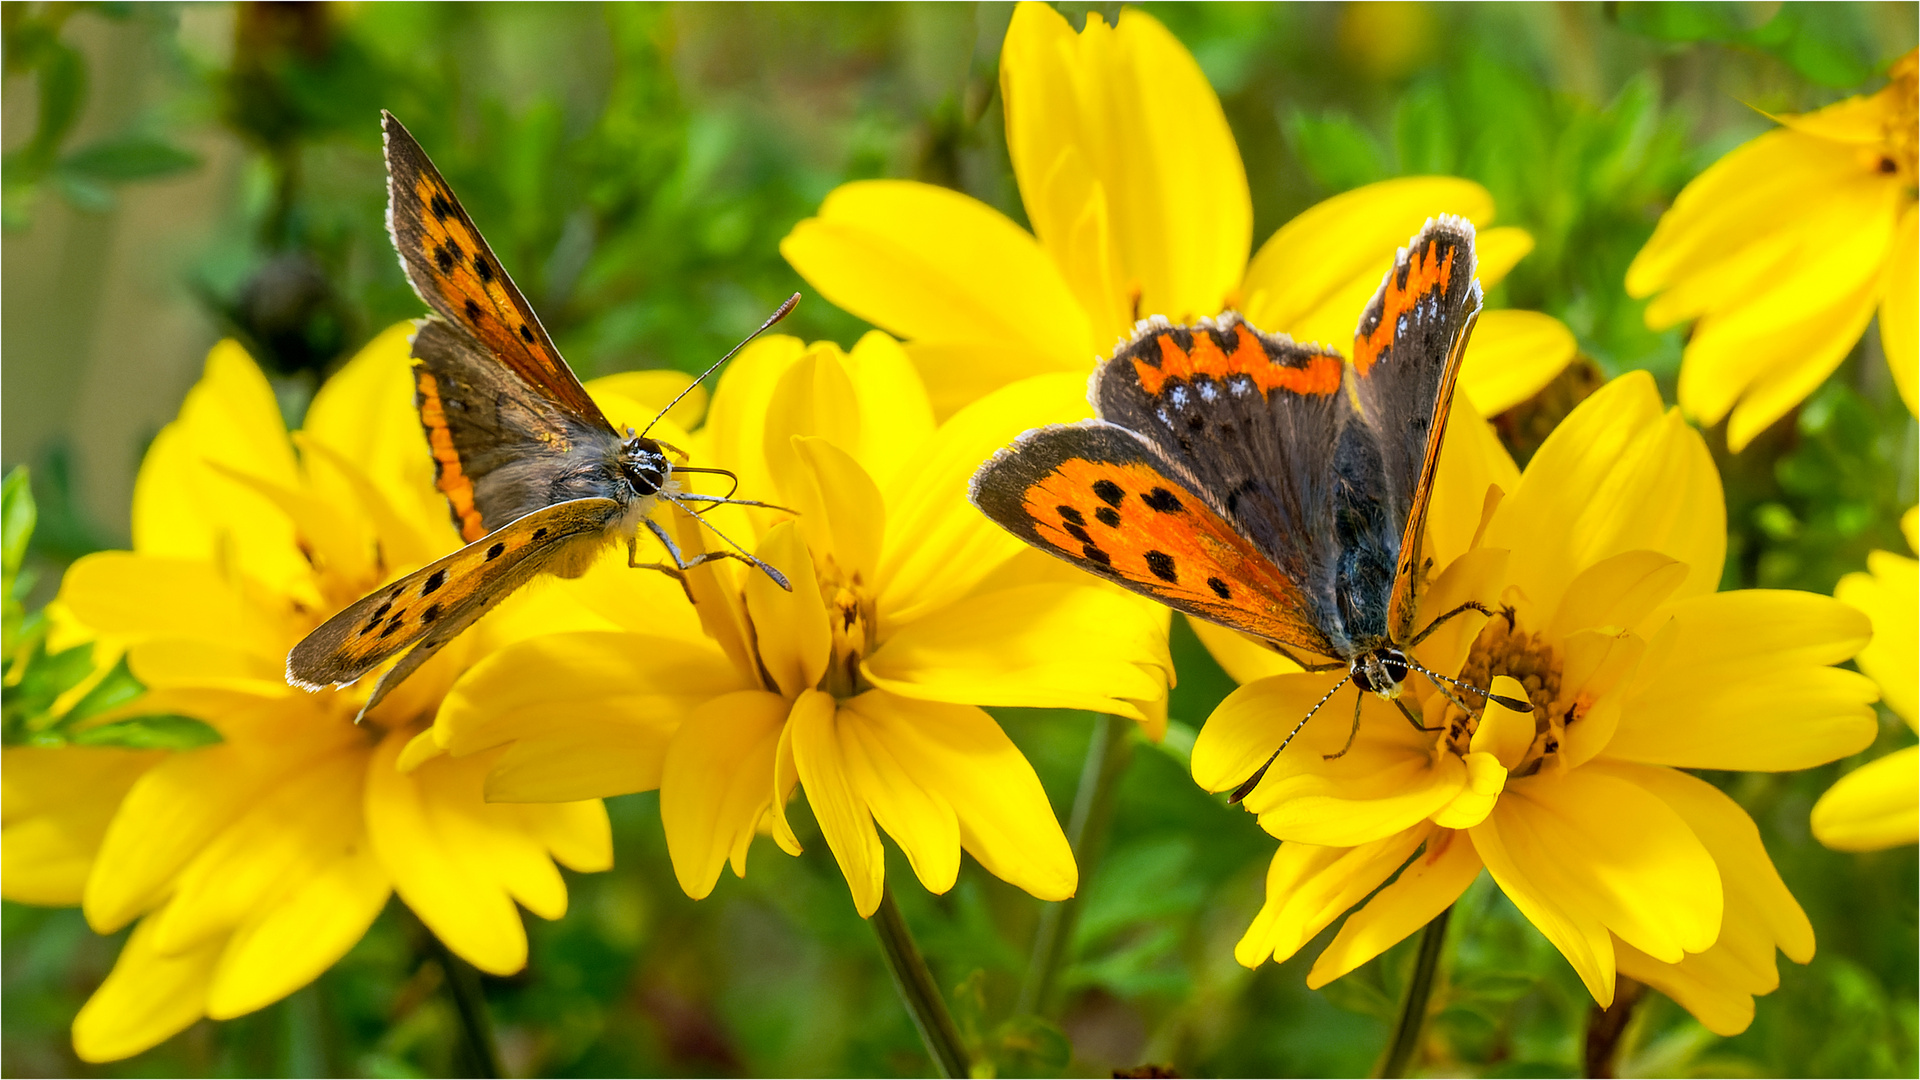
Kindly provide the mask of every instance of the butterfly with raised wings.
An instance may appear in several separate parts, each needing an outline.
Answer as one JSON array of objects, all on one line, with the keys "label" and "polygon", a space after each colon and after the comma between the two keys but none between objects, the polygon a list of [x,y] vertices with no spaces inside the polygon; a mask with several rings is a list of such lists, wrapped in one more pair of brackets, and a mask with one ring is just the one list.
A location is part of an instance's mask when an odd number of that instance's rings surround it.
[{"label": "butterfly with raised wings", "polygon": [[1029,431],[976,472],[970,497],[986,515],[1028,543],[1175,609],[1260,638],[1308,671],[1348,671],[1232,797],[1248,794],[1306,721],[1349,681],[1357,687],[1354,731],[1365,692],[1393,701],[1415,727],[1428,730],[1401,699],[1402,684],[1417,671],[1451,697],[1455,688],[1486,699],[1488,692],[1423,668],[1408,651],[1438,624],[1467,610],[1494,613],[1471,601],[1416,630],[1417,594],[1426,573],[1421,544],[1461,358],[1481,307],[1471,223],[1445,216],[1429,222],[1400,254],[1360,319],[1350,361],[1334,350],[1259,331],[1234,312],[1184,327],[1158,317],[1144,321],[1092,375],[1089,394],[1097,419]]},{"label": "butterfly with raised wings", "polygon": [[[686,557],[651,512],[662,500],[699,519],[701,509],[720,504],[769,505],[686,490],[676,473],[726,473],[674,464],[676,448],[631,429],[617,433],[560,355],[532,310],[423,149],[397,118],[382,112],[389,186],[388,228],[407,278],[434,314],[419,321],[412,343],[417,404],[441,490],[466,546],[375,591],[336,613],[290,650],[287,681],[310,691],[353,682],[397,656],[402,658],[380,678],[361,711],[362,716],[427,660],[519,587],[542,574],[574,578],[587,570],[608,545],[626,542],[629,565],[679,576],[706,561],[725,557],[745,561],[790,591],[782,572],[736,547]],[[672,563],[641,563],[637,553],[638,529],[645,527],[663,546]],[[799,299],[796,293],[748,341],[785,316]]]}]

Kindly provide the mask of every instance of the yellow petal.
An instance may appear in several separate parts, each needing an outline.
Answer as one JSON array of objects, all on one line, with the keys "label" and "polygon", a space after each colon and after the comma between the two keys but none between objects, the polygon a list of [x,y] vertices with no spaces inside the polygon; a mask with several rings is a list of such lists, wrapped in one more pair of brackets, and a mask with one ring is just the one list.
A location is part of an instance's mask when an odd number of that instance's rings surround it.
[{"label": "yellow petal", "polygon": [[74,1051],[85,1062],[100,1063],[129,1057],[156,1045],[192,1024],[205,1013],[207,990],[223,942],[215,941],[185,955],[164,956],[156,951],[148,924],[144,922],[130,935],[113,969],[75,1017],[72,1032]]},{"label": "yellow petal", "polygon": [[1664,963],[1639,951],[1624,941],[1617,941],[1615,954],[1619,973],[1652,986],[1686,1008],[1707,1030],[1726,1038],[1743,1032],[1750,1026],[1754,1013],[1753,996],[1728,979],[1723,971],[1725,960],[1711,951],[1705,954],[1689,954],[1678,964]]},{"label": "yellow petal", "polygon": [[1920,720],[1920,631],[1920,561],[1887,552],[1868,553],[1869,572],[1845,575],[1834,589],[1835,598],[1865,613],[1871,621],[1873,637],[1855,656],[1856,666],[1880,686],[1884,703],[1912,729]]},{"label": "yellow petal", "polygon": [[903,468],[885,494],[888,510],[888,532],[875,592],[882,634],[968,594],[978,582],[1024,549],[1024,545],[972,507],[967,494],[973,475],[985,461],[1029,429],[1049,423],[1071,422],[1091,416],[1083,374],[1044,375],[1009,385],[955,414],[929,439],[916,459]]},{"label": "yellow petal", "polygon": [[1521,821],[1524,812],[1515,800],[1502,800],[1492,815],[1469,832],[1474,846],[1495,882],[1522,913],[1566,957],[1594,999],[1604,1007],[1612,1002],[1615,984],[1615,967],[1612,937],[1603,924],[1580,907],[1571,904],[1548,867],[1541,860],[1536,841]]},{"label": "yellow petal", "polygon": [[1423,622],[1416,621],[1420,634],[1428,635],[1413,651],[1414,657],[1430,670],[1438,672],[1457,672],[1466,661],[1488,617],[1469,608],[1435,627],[1432,621],[1446,616],[1467,601],[1484,601],[1500,595],[1509,553],[1501,549],[1480,547],[1472,549],[1453,561],[1433,579],[1418,601]]},{"label": "yellow petal", "polygon": [[[1277,767],[1245,801],[1268,833],[1279,838],[1338,846],[1359,845],[1414,826],[1446,806],[1467,786],[1467,770],[1459,759],[1447,753],[1436,763],[1419,754],[1405,753],[1383,770],[1372,767],[1382,755],[1363,753],[1359,744],[1325,768],[1276,777]],[[1369,769],[1364,781],[1352,774],[1363,768]],[[1330,723],[1321,731],[1337,731]]]},{"label": "yellow petal", "polygon": [[787,724],[799,779],[823,835],[851,889],[855,906],[864,919],[876,910],[884,889],[884,853],[869,809],[854,788],[845,757],[845,737],[841,732],[834,699],[814,689],[800,693]]},{"label": "yellow petal", "polygon": [[1089,709],[1145,719],[1133,702],[1158,697],[1166,682],[1152,672],[1172,669],[1165,638],[1166,618],[1147,601],[1089,583],[1085,585],[1037,585],[1005,589],[964,599],[900,629],[866,660],[862,669],[873,685],[907,697],[961,704]]},{"label": "yellow petal", "polygon": [[293,543],[293,527],[268,501],[209,468],[212,462],[286,486],[297,486],[298,476],[291,446],[270,384],[240,346],[224,340],[210,352],[203,377],[188,394],[178,418],[158,435],[135,483],[132,514],[134,548],[144,554],[204,559],[219,556],[261,581],[277,585],[304,578],[311,571]]},{"label": "yellow petal", "polygon": [[1084,372],[1098,357],[1090,351],[1067,364],[1059,357],[1038,351],[1026,343],[982,338],[914,341],[903,346],[921,376],[935,419],[942,423],[967,405],[1007,385],[1033,376],[1059,371]]},{"label": "yellow petal", "polygon": [[[441,531],[450,531],[445,499],[434,487],[434,466],[414,403],[415,379],[409,349],[415,325],[409,320],[387,328],[320,386],[305,414],[301,438],[351,463],[407,522]],[[326,486],[326,478],[308,463],[308,471],[336,501],[343,492]]]},{"label": "yellow petal", "polygon": [[521,805],[516,807],[522,828],[538,843],[545,846],[554,861],[581,873],[606,871],[613,866],[611,826],[604,804],[597,799],[583,801]]},{"label": "yellow petal", "polygon": [[[1251,206],[1244,169],[1217,98],[1190,54],[1160,23],[1136,10],[1122,11],[1114,28],[1095,18],[1076,36],[1061,15],[1038,3],[1017,8],[1002,48],[1001,72],[1009,151],[1030,221],[1088,311],[1107,316],[1092,325],[1101,344],[1131,326],[1134,295],[1141,315],[1160,313],[1184,322],[1219,312],[1237,283],[1251,242]],[[1090,245],[1074,242],[1074,231],[1093,191],[1104,202],[1108,221],[1104,259],[1085,257]],[[1178,148],[1178,152],[1142,154],[1141,147]]]},{"label": "yellow petal", "polygon": [[[1301,722],[1340,680],[1340,674],[1308,673],[1295,671],[1248,682],[1234,691],[1218,705],[1198,732],[1189,763],[1195,782],[1209,792],[1229,791],[1243,782],[1265,763],[1296,723]],[[1350,707],[1335,711],[1336,718],[1348,715]]]},{"label": "yellow petal", "polygon": [[177,638],[219,643],[244,656],[266,661],[284,658],[284,649],[292,644],[288,628],[259,609],[242,587],[225,576],[210,561],[151,557],[125,552],[99,552],[75,560],[62,580],[59,600],[73,618],[95,633],[128,639]]},{"label": "yellow petal", "polygon": [[382,910],[391,890],[386,874],[364,846],[340,858],[298,884],[238,928],[222,952],[206,996],[206,1014],[215,1019],[229,1019],[271,1004],[315,979],[356,944]]},{"label": "yellow petal", "polygon": [[501,866],[495,861],[506,852],[473,841],[482,830],[465,811],[480,806],[480,776],[472,776],[471,807],[458,807],[445,781],[463,779],[462,763],[440,758],[407,775],[394,768],[405,737],[395,733],[385,739],[369,761],[366,810],[371,846],[399,896],[450,949],[483,971],[502,976],[519,970],[526,963],[526,937],[513,898],[500,883]]},{"label": "yellow petal", "polygon": [[[1491,289],[1501,281],[1521,259],[1532,252],[1536,245],[1530,233],[1517,227],[1478,228],[1475,239],[1476,275],[1484,289]],[[1481,327],[1485,326],[1485,315],[1490,313],[1483,313]],[[1483,410],[1490,415],[1494,410]]]},{"label": "yellow petal", "polygon": [[904,463],[912,458],[935,429],[933,406],[913,360],[899,342],[881,331],[870,331],[859,340],[843,361],[860,413],[861,442],[857,447],[845,447],[882,488],[886,487]]},{"label": "yellow petal", "polygon": [[1201,619],[1186,616],[1188,624],[1212,657],[1237,683],[1246,684],[1271,676],[1298,672],[1301,668],[1253,637]]},{"label": "yellow petal", "polygon": [[691,375],[671,368],[617,373],[592,380],[585,385],[591,394],[611,393],[627,399],[685,431],[693,430],[705,415],[709,398],[706,388],[693,380]]},{"label": "yellow petal", "polygon": [[687,896],[701,900],[710,893],[731,853],[749,843],[771,802],[776,748],[790,708],[784,698],[764,691],[749,690],[720,695],[701,705],[670,740],[661,774],[660,814],[676,876]]},{"label": "yellow petal", "polygon": [[1888,258],[1879,313],[1882,345],[1897,389],[1911,412],[1920,415],[1920,310],[1920,281],[1915,280],[1920,273],[1920,222],[1915,205],[1910,203],[1902,213]]},{"label": "yellow petal", "polygon": [[1680,816],[1666,802],[1631,781],[1599,769],[1583,768],[1555,777],[1543,773],[1511,783],[1498,812],[1502,837],[1516,857],[1530,850],[1530,873],[1563,907],[1582,910],[1639,949],[1667,962],[1678,962],[1683,952],[1702,952],[1719,936],[1724,908],[1722,881],[1713,857]]},{"label": "yellow petal", "polygon": [[1656,795],[1684,819],[1690,829],[1709,850],[1719,871],[1726,898],[1726,914],[1718,947],[1728,945],[1734,932],[1756,928],[1765,939],[1757,955],[1748,957],[1748,964],[1772,977],[1775,946],[1799,963],[1806,963],[1814,956],[1815,938],[1811,924],[1773,866],[1754,821],[1741,806],[1710,783],[1674,769],[1608,762],[1595,763],[1594,770],[1623,779]]},{"label": "yellow petal", "polygon": [[1456,395],[1429,508],[1427,535],[1428,553],[1438,567],[1448,566],[1484,537],[1493,513],[1505,496],[1518,488],[1521,474],[1490,424],[1481,417],[1464,395]]},{"label": "yellow petal", "polygon": [[842,714],[856,713],[862,722],[860,737],[868,746],[881,746],[906,777],[950,806],[958,819],[960,843],[987,871],[1041,899],[1058,901],[1073,895],[1078,881],[1072,853],[1032,767],[991,716],[976,707],[905,699],[880,691],[871,691],[848,702]]},{"label": "yellow petal", "polygon": [[[1518,768],[1535,737],[1535,723],[1531,710],[1515,710],[1496,700],[1489,700],[1469,744],[1474,752],[1490,754],[1506,769]],[[1492,694],[1522,701],[1526,701],[1525,687],[1509,676],[1501,675],[1492,679]],[[1493,782],[1490,775],[1485,781],[1478,777],[1470,777],[1477,791]]]},{"label": "yellow petal", "polygon": [[818,436],[793,436],[792,448],[800,466],[785,489],[810,550],[836,568],[838,582],[875,581],[886,522],[886,507],[874,480],[851,454]]},{"label": "yellow petal", "polygon": [[1623,552],[1587,567],[1568,585],[1548,630],[1549,639],[1563,639],[1578,631],[1591,629],[1616,631],[1638,629],[1646,618],[1688,577],[1687,565],[1658,552],[1645,549]]},{"label": "yellow petal", "polygon": [[[742,493],[770,497],[777,489],[768,466],[766,440],[769,413],[775,394],[789,368],[807,354],[807,346],[798,339],[783,335],[765,335],[745,347],[727,366],[721,376],[701,434],[705,452],[713,458],[712,464],[730,469],[738,475]],[[735,536],[743,544],[750,542],[745,536]],[[711,516],[722,516],[717,509]]]},{"label": "yellow petal", "polygon": [[1469,343],[1458,378],[1460,387],[1481,415],[1493,416],[1523,402],[1541,390],[1571,362],[1577,351],[1577,343],[1571,331],[1555,317],[1536,312],[1517,310],[1494,310],[1481,313]]},{"label": "yellow petal", "polygon": [[908,740],[905,761],[895,755],[896,744],[902,741],[894,729],[915,723],[921,717],[891,715],[893,705],[901,699],[880,693],[866,693],[845,703],[836,720],[849,783],[879,825],[900,847],[923,886],[935,894],[946,893],[958,879],[961,849],[958,818],[953,807],[940,793],[924,784],[918,774],[925,763],[912,754],[918,747]]},{"label": "yellow petal", "polygon": [[908,181],[874,180],[841,185],[825,199],[815,217],[801,221],[781,243],[781,254],[829,302],[902,338],[937,340],[1007,340],[1052,358],[1060,366],[1085,367],[1099,346],[1066,283],[1035,239],[991,207],[949,189]]},{"label": "yellow petal", "polygon": [[1831,848],[1848,851],[1871,851],[1915,843],[1920,837],[1920,747],[1909,746],[1868,763],[1844,776],[1823,794],[1811,812],[1811,828],[1817,840]]},{"label": "yellow petal", "polygon": [[77,906],[105,833],[130,786],[163,757],[162,753],[101,748],[49,748],[9,747],[0,752],[0,893],[10,901],[50,906]]},{"label": "yellow petal", "polygon": [[755,555],[785,573],[793,587],[789,593],[760,573],[749,575],[745,589],[748,607],[756,633],[760,660],[788,698],[817,685],[827,666],[832,644],[826,609],[814,571],[812,556],[795,523],[788,521],[774,527],[758,547]]},{"label": "yellow petal", "polygon": [[1354,848],[1328,848],[1296,843],[1283,843],[1270,866],[1264,908],[1234,951],[1241,964],[1252,967],[1269,957],[1283,963],[1346,911],[1376,889],[1411,857],[1427,835],[1427,830],[1414,829]]},{"label": "yellow petal", "polygon": [[1316,960],[1306,979],[1309,987],[1316,989],[1359,967],[1431,921],[1456,900],[1474,880],[1483,866],[1468,833],[1437,829],[1427,836],[1426,849],[1395,878],[1349,917],[1336,936]]},{"label": "yellow petal", "polygon": [[668,740],[688,714],[707,698],[741,688],[744,680],[727,659],[707,643],[618,632],[582,631],[533,638],[496,652],[470,668],[448,692],[434,723],[435,742],[461,757],[509,743],[514,745],[496,764],[487,786],[488,798],[506,801],[564,802],[656,788]]},{"label": "yellow petal", "polygon": [[1857,752],[1871,743],[1879,730],[1870,704],[1876,695],[1872,682],[1856,673],[1828,667],[1857,652],[1870,630],[1866,618],[1833,598],[1791,591],[1743,590],[1697,597],[1670,606],[1671,619],[1654,637],[1630,688],[1618,729],[1605,753],[1607,757],[1688,768],[1775,770],[1805,768]]}]

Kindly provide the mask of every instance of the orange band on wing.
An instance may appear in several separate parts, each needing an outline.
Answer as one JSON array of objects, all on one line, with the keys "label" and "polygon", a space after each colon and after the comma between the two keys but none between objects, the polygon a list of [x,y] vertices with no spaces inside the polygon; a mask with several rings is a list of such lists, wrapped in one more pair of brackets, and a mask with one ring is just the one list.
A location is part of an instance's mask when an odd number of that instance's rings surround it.
[{"label": "orange band on wing", "polygon": [[1193,333],[1191,351],[1183,350],[1172,333],[1161,333],[1156,340],[1160,355],[1158,366],[1136,357],[1134,364],[1144,392],[1157,397],[1167,379],[1191,380],[1196,376],[1207,376],[1219,381],[1235,375],[1247,375],[1264,395],[1276,388],[1300,394],[1321,395],[1333,393],[1341,385],[1342,367],[1339,357],[1315,355],[1303,366],[1297,367],[1275,362],[1250,328],[1243,323],[1236,325],[1237,339],[1231,351],[1223,351],[1208,332],[1197,330]]},{"label": "orange band on wing", "polygon": [[463,469],[452,437],[436,382],[428,371],[416,368],[416,382],[419,415],[427,433],[431,452],[436,468],[436,486],[447,498],[460,527],[462,538],[469,543],[485,535],[487,531],[474,501],[474,485]]},{"label": "orange band on wing", "polygon": [[1393,340],[1400,317],[1436,290],[1444,290],[1451,277],[1454,248],[1448,245],[1444,257],[1436,258],[1437,244],[1429,244],[1411,255],[1404,286],[1399,283],[1396,274],[1390,274],[1382,299],[1382,315],[1370,334],[1356,335],[1353,360],[1357,374],[1364,377]]}]

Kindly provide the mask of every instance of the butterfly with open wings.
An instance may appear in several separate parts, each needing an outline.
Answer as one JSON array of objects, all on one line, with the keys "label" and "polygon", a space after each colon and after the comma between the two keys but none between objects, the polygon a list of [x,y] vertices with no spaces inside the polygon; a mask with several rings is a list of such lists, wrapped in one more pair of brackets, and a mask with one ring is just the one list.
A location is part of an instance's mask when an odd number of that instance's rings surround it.
[{"label": "butterfly with open wings", "polygon": [[1088,391],[1098,419],[1030,431],[978,470],[971,499],[987,516],[1030,544],[1183,612],[1253,635],[1310,671],[1347,670],[1347,674],[1288,734],[1270,760],[1233,793],[1236,801],[1249,792],[1308,719],[1349,681],[1357,687],[1354,732],[1367,691],[1394,702],[1415,727],[1429,731],[1401,699],[1402,684],[1416,671],[1469,711],[1453,690],[1488,699],[1487,692],[1425,669],[1408,652],[1437,625],[1467,610],[1494,613],[1471,601],[1416,630],[1417,596],[1427,569],[1422,550],[1427,512],[1462,355],[1481,307],[1472,225],[1459,218],[1432,219],[1400,254],[1359,321],[1351,361],[1330,349],[1259,331],[1233,312],[1187,327],[1149,318],[1095,371]]},{"label": "butterfly with open wings", "polygon": [[[412,343],[417,406],[436,468],[436,483],[467,546],[380,588],[335,614],[294,647],[287,658],[287,681],[310,690],[352,682],[397,656],[405,655],[380,678],[361,711],[362,716],[418,667],[515,590],[542,573],[574,578],[587,570],[606,546],[625,541],[631,566],[679,575],[711,559],[732,558],[747,562],[790,591],[785,575],[742,550],[723,550],[686,557],[650,512],[662,500],[699,519],[701,508],[724,503],[759,506],[767,504],[687,491],[675,473],[729,473],[674,464],[676,448],[630,428],[621,436],[585,391],[422,147],[392,115],[383,113],[389,184],[388,228],[410,283],[435,314],[419,321]],[[663,544],[672,564],[637,561],[638,530],[644,526]],[[796,293],[753,336],[765,330],[793,309]]]}]

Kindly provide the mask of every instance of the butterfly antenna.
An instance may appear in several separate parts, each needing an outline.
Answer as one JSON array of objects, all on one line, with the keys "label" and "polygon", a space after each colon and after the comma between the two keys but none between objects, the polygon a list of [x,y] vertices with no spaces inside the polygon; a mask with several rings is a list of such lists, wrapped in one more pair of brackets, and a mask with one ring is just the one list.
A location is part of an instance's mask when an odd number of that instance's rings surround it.
[{"label": "butterfly antenna", "polygon": [[1531,703],[1506,696],[1493,694],[1472,684],[1431,671],[1408,655],[1407,659],[1410,666],[1434,683],[1448,699],[1470,715],[1474,712],[1473,708],[1462,701],[1448,690],[1449,686],[1468,691],[1488,701],[1498,703],[1515,711],[1532,712]]},{"label": "butterfly antenna", "polygon": [[675,500],[674,505],[695,518],[705,527],[738,552],[740,557],[761,571],[782,588],[790,592],[792,587],[788,579],[780,571],[756,557],[739,544],[733,541],[708,521],[700,512],[693,509],[683,502]]},{"label": "butterfly antenna", "polygon": [[1229,795],[1229,804],[1238,803],[1254,790],[1275,761],[1307,723],[1334,695],[1352,679],[1350,673],[1334,685],[1291,730],[1280,745],[1260,768]]},{"label": "butterfly antenna", "polygon": [[640,434],[644,436],[681,400],[718,368],[756,338],[787,316],[796,307],[801,295],[798,291],[792,295],[756,330],[718,360],[696,378],[678,395],[662,409]]}]

